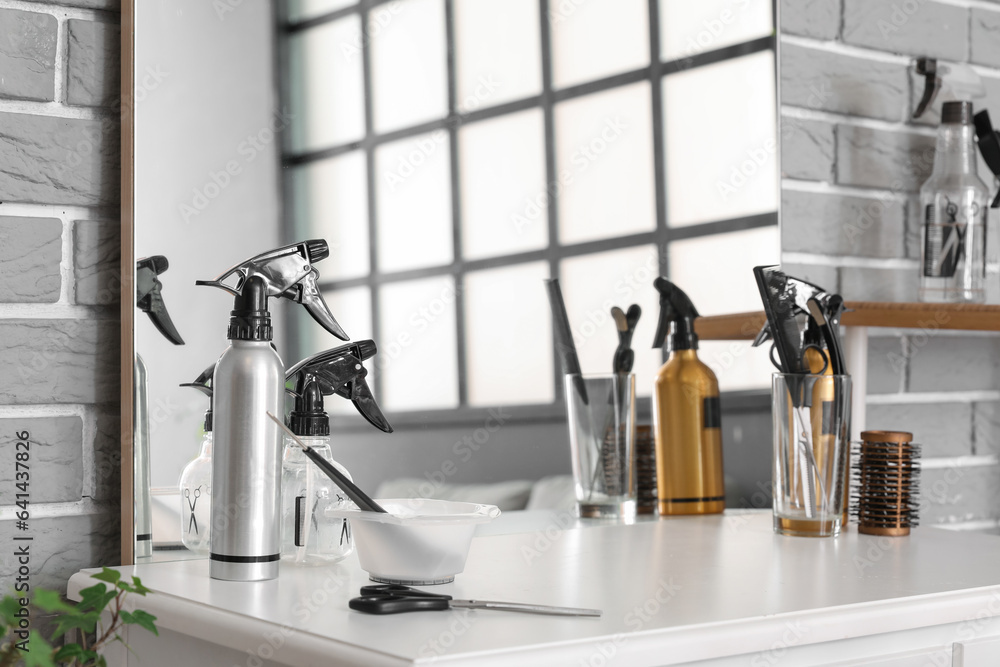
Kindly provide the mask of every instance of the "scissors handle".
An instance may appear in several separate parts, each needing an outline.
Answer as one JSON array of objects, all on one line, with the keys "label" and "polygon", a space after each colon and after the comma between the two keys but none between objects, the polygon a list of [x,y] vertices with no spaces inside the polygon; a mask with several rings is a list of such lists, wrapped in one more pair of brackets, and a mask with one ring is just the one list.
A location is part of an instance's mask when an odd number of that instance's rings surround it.
[{"label": "scissors handle", "polygon": [[450,596],[421,597],[416,596],[410,597],[405,597],[401,595],[383,594],[365,595],[349,600],[349,607],[357,611],[373,614],[383,615],[416,611],[441,610],[448,610],[451,606]]},{"label": "scissors handle", "polygon": [[424,591],[400,584],[373,584],[361,586],[360,592],[361,596],[390,595],[405,597],[425,597],[447,599],[452,599],[449,595]]}]

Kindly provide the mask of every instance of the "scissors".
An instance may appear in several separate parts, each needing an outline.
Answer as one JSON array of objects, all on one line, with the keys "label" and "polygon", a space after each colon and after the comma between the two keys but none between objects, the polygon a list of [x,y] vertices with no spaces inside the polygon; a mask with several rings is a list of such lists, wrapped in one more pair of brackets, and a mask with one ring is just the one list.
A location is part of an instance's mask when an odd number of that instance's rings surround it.
[{"label": "scissors", "polygon": [[601,617],[601,610],[491,601],[471,600],[456,600],[448,595],[428,592],[397,584],[362,585],[360,597],[355,597],[349,601],[349,608],[362,612],[381,615],[414,611],[443,610],[455,608],[490,609],[552,615]]},{"label": "scissors", "polygon": [[194,534],[199,534],[197,522],[195,514],[195,507],[201,495],[201,487],[199,486],[194,492],[194,502],[191,501],[191,496],[190,489],[184,489],[184,495],[190,508],[190,517],[188,527],[188,532],[190,533],[193,527]]}]

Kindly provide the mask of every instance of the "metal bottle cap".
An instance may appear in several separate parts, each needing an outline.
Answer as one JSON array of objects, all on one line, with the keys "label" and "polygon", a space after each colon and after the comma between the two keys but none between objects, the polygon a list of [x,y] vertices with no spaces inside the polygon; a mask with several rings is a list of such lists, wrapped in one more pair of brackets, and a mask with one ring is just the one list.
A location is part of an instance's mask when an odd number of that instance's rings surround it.
[{"label": "metal bottle cap", "polygon": [[973,122],[973,107],[972,102],[966,101],[949,101],[943,103],[941,119],[942,124],[950,124],[971,125]]}]

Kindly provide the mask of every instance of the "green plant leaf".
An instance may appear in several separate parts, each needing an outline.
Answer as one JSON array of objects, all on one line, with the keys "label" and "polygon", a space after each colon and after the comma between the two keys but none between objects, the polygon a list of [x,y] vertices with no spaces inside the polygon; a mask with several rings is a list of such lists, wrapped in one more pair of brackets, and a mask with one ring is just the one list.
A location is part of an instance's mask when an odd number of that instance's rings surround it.
[{"label": "green plant leaf", "polygon": [[36,589],[34,593],[33,602],[35,606],[43,611],[50,612],[69,612],[74,611],[75,607],[64,602],[59,594],[55,591],[44,589]]},{"label": "green plant leaf", "polygon": [[94,660],[98,658],[98,652],[90,650],[84,650],[80,645],[73,643],[62,646],[55,654],[55,659],[60,662],[70,661],[76,659],[83,663],[89,660]]},{"label": "green plant leaf", "polygon": [[108,567],[104,567],[101,572],[90,576],[91,578],[113,584],[119,581],[121,577],[121,573]]},{"label": "green plant leaf", "polygon": [[158,632],[155,626],[156,617],[142,610],[137,610],[131,613],[126,611],[121,611],[121,618],[125,624],[135,624],[140,626],[158,636]]},{"label": "green plant leaf", "polygon": [[101,583],[91,587],[80,590],[81,599],[77,604],[77,609],[84,611],[102,611],[117,595],[117,590],[113,589],[108,590],[105,584]]},{"label": "green plant leaf", "polygon": [[15,614],[20,610],[21,606],[17,598],[10,596],[5,596],[0,602],[0,619],[2,619],[6,625],[16,625],[16,618]]},{"label": "green plant leaf", "polygon": [[132,580],[134,592],[139,595],[144,596],[148,593],[153,591],[144,586],[138,576],[133,576]]},{"label": "green plant leaf", "polygon": [[55,621],[56,627],[56,631],[53,637],[59,637],[63,635],[71,629],[80,629],[87,633],[93,633],[100,618],[100,612],[94,611],[84,613],[76,611],[58,617]]},{"label": "green plant leaf", "polygon": [[33,630],[29,635],[27,647],[28,651],[22,653],[21,658],[25,667],[56,667],[53,657],[53,649],[49,644],[38,632]]}]

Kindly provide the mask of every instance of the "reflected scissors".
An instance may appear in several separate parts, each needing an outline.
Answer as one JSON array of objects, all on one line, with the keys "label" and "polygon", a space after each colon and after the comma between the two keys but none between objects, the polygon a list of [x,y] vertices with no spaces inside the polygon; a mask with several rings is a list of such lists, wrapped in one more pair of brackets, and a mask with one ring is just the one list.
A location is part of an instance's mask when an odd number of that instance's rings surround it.
[{"label": "reflected scissors", "polygon": [[455,600],[449,595],[428,592],[397,584],[362,585],[361,596],[349,600],[349,607],[354,610],[372,614],[390,614],[414,611],[443,610],[454,608],[489,609],[551,615],[598,617],[602,615],[602,610],[479,600]]},{"label": "reflected scissors", "polygon": [[184,496],[188,503],[190,510],[190,517],[188,527],[188,532],[190,533],[193,527],[194,534],[199,534],[195,511],[196,504],[201,495],[201,488],[199,485],[194,492],[194,502],[191,501],[191,491],[189,488],[184,490]]}]

